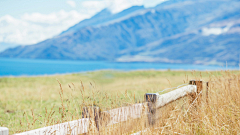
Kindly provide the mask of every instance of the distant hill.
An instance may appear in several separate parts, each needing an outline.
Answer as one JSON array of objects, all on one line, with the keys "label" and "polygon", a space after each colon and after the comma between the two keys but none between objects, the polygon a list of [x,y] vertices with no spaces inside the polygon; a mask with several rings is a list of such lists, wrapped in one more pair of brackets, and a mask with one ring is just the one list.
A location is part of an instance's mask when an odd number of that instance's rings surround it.
[{"label": "distant hill", "polygon": [[39,59],[62,59],[85,60],[102,60],[124,62],[139,62],[137,61],[154,62],[181,63],[208,64],[222,64],[228,61],[229,65],[236,65],[239,63],[240,47],[240,0],[203,0],[199,1],[191,0],[170,0],[159,5],[153,8],[145,8],[140,6],[136,6],[121,12],[117,14],[113,14],[106,9],[89,19],[83,21],[70,28],[54,38],[29,46],[21,46],[4,51],[0,53],[0,57],[26,58]]},{"label": "distant hill", "polygon": [[18,46],[17,44],[11,43],[0,42],[0,52],[2,52],[8,48],[12,48]]}]

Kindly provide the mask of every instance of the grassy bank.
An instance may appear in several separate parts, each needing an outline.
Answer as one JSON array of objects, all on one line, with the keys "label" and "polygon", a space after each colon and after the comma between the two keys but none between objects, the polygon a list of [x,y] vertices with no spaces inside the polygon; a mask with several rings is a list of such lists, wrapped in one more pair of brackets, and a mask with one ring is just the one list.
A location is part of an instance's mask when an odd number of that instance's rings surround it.
[{"label": "grassy bank", "polygon": [[[0,78],[0,126],[7,127],[9,128],[11,134],[28,130],[34,129],[81,118],[81,106],[94,104],[101,107],[104,110],[142,101],[145,93],[150,92],[156,92],[166,88],[173,87],[186,83],[191,79],[202,79],[207,81],[209,78],[215,78],[226,75],[226,72],[207,72],[173,71],[134,71],[130,72],[108,71],[96,71],[98,72],[93,72],[65,75],[59,75],[35,77],[20,77]],[[232,74],[237,74],[237,71]]]}]

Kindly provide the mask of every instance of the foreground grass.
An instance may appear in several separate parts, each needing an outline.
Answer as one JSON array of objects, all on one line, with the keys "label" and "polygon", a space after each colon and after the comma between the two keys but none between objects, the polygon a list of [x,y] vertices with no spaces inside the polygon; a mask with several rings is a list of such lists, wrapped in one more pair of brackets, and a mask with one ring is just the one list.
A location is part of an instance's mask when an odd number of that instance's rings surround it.
[{"label": "foreground grass", "polygon": [[[202,72],[178,71],[134,71],[130,72],[110,71],[96,71],[98,72],[93,72],[65,75],[44,76],[38,77],[29,77],[7,78],[0,78],[0,126],[7,127],[9,128],[11,134],[21,132],[51,125],[81,118],[81,108],[86,105],[95,105],[99,106],[104,110],[142,101],[145,93],[150,92],[157,92],[166,88],[177,86],[181,84],[188,83],[189,79],[202,79],[207,81],[212,78],[214,79],[218,77],[225,76],[226,72]],[[231,74],[238,74],[235,72]]]}]

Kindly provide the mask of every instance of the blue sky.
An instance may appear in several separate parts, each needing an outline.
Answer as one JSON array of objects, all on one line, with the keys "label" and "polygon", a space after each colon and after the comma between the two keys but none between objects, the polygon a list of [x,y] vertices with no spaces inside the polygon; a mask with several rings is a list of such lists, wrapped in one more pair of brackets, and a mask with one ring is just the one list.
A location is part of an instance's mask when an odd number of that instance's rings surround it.
[{"label": "blue sky", "polygon": [[0,42],[26,45],[31,44],[37,43],[44,40],[52,37],[58,34],[82,20],[89,18],[98,12],[107,7],[112,13],[116,13],[135,5],[143,5],[146,7],[150,7],[155,6],[164,0],[0,0]]}]

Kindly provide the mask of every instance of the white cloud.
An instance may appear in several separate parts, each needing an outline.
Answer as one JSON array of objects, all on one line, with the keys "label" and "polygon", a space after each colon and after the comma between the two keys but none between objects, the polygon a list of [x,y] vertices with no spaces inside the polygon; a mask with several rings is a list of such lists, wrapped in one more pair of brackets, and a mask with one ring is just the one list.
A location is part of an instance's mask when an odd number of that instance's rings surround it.
[{"label": "white cloud", "polygon": [[67,12],[63,10],[62,10],[58,12],[54,12],[49,14],[33,13],[29,14],[24,14],[21,18],[22,20],[34,23],[52,24],[56,24],[63,23],[67,20],[71,20],[74,24],[77,21],[79,21],[85,18],[86,18],[87,15],[81,14],[74,10],[73,10],[69,12]]},{"label": "white cloud", "polygon": [[116,13],[120,12],[125,9],[130,8],[130,7],[138,5],[139,6],[143,5],[143,0],[111,0],[111,2],[109,8],[112,12],[112,13]]},{"label": "white cloud", "polygon": [[[13,43],[26,45],[24,44],[33,44],[44,40],[52,37],[58,34],[77,23],[82,20],[90,17],[105,8],[107,8],[113,13],[117,13],[132,6],[139,5],[137,6],[144,5],[147,7],[154,6],[160,3],[165,0],[85,0],[80,2],[78,11],[74,10],[67,12],[63,10],[57,12],[53,12],[49,14],[44,14],[36,12],[34,13],[28,13],[24,14],[18,18],[14,18],[10,15],[6,15],[0,18],[0,42]],[[75,1],[71,0],[67,0],[66,3],[73,7],[77,7]]]},{"label": "white cloud", "polygon": [[146,8],[151,7],[153,7],[165,1],[169,1],[167,0],[144,0],[144,2],[143,3]]},{"label": "white cloud", "polygon": [[91,0],[87,1],[82,1],[80,4],[82,8],[80,9],[80,13],[81,12],[92,15],[97,14],[95,13],[99,12],[105,8],[109,6],[110,2],[111,1],[98,1]]},{"label": "white cloud", "polygon": [[88,13],[92,13],[92,12],[96,13],[96,11],[99,11],[105,8],[108,8],[112,13],[116,13],[120,12],[125,9],[130,8],[130,7],[138,5],[139,6],[143,5],[144,1],[145,0],[104,0],[100,1],[98,0],[88,0],[90,1],[85,1],[81,2],[81,6],[84,7],[84,11],[85,9]]},{"label": "white cloud", "polygon": [[89,15],[79,14],[78,12],[74,11],[67,12],[63,10],[61,11],[49,14],[31,13],[33,14],[25,14],[19,19],[13,18],[12,16],[8,15],[5,16],[0,18],[0,42],[14,43],[21,44],[33,44],[44,40],[52,37],[58,34],[77,23],[82,20],[89,17]]},{"label": "white cloud", "polygon": [[167,0],[99,0],[89,0],[87,1],[83,1],[81,5],[85,8],[83,9],[88,9],[94,11],[99,11],[99,9],[108,8],[112,13],[116,13],[120,12],[125,9],[129,8],[133,6],[139,6],[143,5],[148,8],[149,7],[153,7]]},{"label": "white cloud", "polygon": [[67,4],[74,8],[76,7],[76,5],[75,1],[71,0],[66,1]]}]

